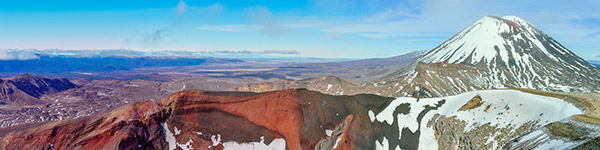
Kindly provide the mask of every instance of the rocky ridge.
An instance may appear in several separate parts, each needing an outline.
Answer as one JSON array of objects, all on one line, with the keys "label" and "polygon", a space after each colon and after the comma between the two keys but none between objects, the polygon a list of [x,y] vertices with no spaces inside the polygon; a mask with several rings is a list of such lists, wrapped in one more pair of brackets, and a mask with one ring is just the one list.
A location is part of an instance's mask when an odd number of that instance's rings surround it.
[{"label": "rocky ridge", "polygon": [[[418,149],[459,147],[477,149],[510,147],[506,144],[528,143],[517,140],[558,123],[578,115],[584,115],[581,108],[588,108],[556,98],[514,90],[477,91],[450,97],[430,99],[402,98],[393,99],[374,95],[333,96],[303,89],[290,89],[263,93],[243,92],[223,92],[184,90],[173,94],[165,99],[136,102],[106,113],[64,121],[21,125],[0,129],[0,149],[7,149],[130,149],[222,149],[226,148],[247,149]],[[597,133],[589,133],[583,138],[576,138],[579,142],[572,146],[585,146],[592,142]],[[541,146],[553,143],[547,140],[529,146]],[[502,99],[502,95],[518,95],[512,99]],[[598,128],[598,123],[582,127],[594,129]],[[542,106],[553,109],[532,109]],[[482,103],[477,106],[472,103]]]},{"label": "rocky ridge", "polygon": [[44,103],[39,100],[43,95],[56,93],[70,89],[79,87],[68,80],[64,78],[59,78],[53,79],[40,77],[27,74],[23,74],[21,75],[9,78],[4,78],[0,79],[0,103],[4,104],[8,104],[12,107],[15,107],[27,105],[34,105]]},{"label": "rocky ridge", "polygon": [[256,83],[243,85],[230,88],[229,90],[236,91],[266,92],[286,89],[299,88],[305,88],[314,91],[319,91],[325,94],[336,95],[353,95],[367,93],[375,93],[379,89],[373,86],[363,85],[359,83],[351,81],[334,76],[322,76],[320,77],[310,78],[306,79],[290,81],[282,81],[274,82]]}]

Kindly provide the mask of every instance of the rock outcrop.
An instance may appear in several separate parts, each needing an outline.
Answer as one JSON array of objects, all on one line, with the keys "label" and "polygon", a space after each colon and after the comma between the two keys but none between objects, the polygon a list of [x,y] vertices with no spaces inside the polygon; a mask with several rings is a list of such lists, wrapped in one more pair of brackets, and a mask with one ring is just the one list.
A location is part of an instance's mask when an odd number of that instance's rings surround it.
[{"label": "rock outcrop", "polygon": [[345,95],[368,94],[376,94],[379,88],[374,86],[362,85],[359,83],[351,81],[334,76],[323,76],[319,77],[305,79],[292,81],[284,81],[261,83],[256,83],[243,85],[231,88],[230,90],[235,91],[267,92],[272,91],[295,88],[305,88],[314,91],[319,91],[325,94],[336,95]]},{"label": "rock outcrop", "polygon": [[4,118],[0,122],[0,128],[8,127],[21,124],[43,122],[63,120],[78,118],[83,117],[117,108],[129,103],[151,99],[158,99],[166,97],[171,93],[161,88],[161,83],[159,82],[140,80],[127,81],[111,80],[94,80],[79,87],[52,94],[45,94],[39,100],[35,100],[40,104],[23,107],[16,107],[13,105],[6,105],[0,109],[0,118]]},{"label": "rock outcrop", "polygon": [[44,103],[39,100],[43,95],[56,93],[70,89],[79,87],[68,80],[64,78],[55,78],[57,79],[46,78],[39,76],[35,76],[27,74],[23,74],[18,76],[7,78],[0,79],[0,103],[5,104],[16,106],[31,105],[39,104]]}]

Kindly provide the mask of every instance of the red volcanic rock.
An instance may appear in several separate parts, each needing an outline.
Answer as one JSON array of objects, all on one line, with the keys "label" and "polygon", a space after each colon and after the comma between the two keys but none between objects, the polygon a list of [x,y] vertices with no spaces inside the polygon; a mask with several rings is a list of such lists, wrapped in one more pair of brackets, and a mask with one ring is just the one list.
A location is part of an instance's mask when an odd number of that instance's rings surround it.
[{"label": "red volcanic rock", "polygon": [[[14,126],[0,130],[0,149],[7,149],[190,149],[211,149],[261,147],[266,147],[296,150],[303,149],[314,149],[326,141],[330,143],[328,148],[345,149],[368,149],[374,147],[375,138],[365,135],[374,135],[373,129],[380,128],[371,123],[366,115],[369,109],[377,111],[391,99],[370,95],[344,96],[332,96],[302,89],[290,89],[265,93],[237,92],[218,92],[185,90],[172,94],[169,98],[156,101],[146,101],[134,103],[100,115],[93,116],[66,121],[53,122],[40,125],[36,124]],[[325,130],[335,130],[335,136],[330,137],[325,134]]]},{"label": "red volcanic rock", "polygon": [[346,131],[350,128],[352,120],[353,120],[353,115],[350,115],[345,118],[343,122],[337,125],[335,131],[332,131],[332,136],[326,138],[320,141],[319,142],[319,143],[315,149],[321,150],[323,149],[342,150],[346,149],[350,149],[353,147],[349,144],[352,144],[351,140],[353,140],[351,138]]},{"label": "red volcanic rock", "polygon": [[16,126],[3,129],[3,138],[2,149],[101,149],[126,149],[142,147],[147,148],[160,148],[164,143],[162,129],[157,123],[156,119],[160,119],[160,111],[159,106],[150,101],[135,103],[102,115],[66,121],[47,123],[38,127],[28,128],[25,126]]},{"label": "red volcanic rock", "polygon": [[292,90],[282,90],[282,91],[250,96],[226,95],[218,95],[210,93],[189,91],[185,91],[174,94],[170,97],[175,99],[173,106],[174,110],[198,109],[199,108],[211,110],[216,110],[233,115],[245,118],[252,123],[278,133],[285,137],[287,147],[291,149],[301,149],[299,137],[301,128],[303,123],[302,111],[298,106],[296,95],[298,91]]}]

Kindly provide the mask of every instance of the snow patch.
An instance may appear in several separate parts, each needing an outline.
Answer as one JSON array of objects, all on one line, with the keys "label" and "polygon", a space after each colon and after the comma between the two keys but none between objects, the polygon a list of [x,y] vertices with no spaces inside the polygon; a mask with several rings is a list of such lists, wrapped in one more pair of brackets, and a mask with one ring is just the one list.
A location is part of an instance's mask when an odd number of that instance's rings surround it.
[{"label": "snow patch", "polygon": [[342,137],[338,137],[335,142],[335,145],[333,147],[334,149],[338,147],[339,142],[340,142]]},{"label": "snow patch", "polygon": [[[537,122],[537,125],[541,126],[578,114],[583,114],[583,111],[572,105],[560,99],[527,93],[516,90],[504,89],[498,90],[473,91],[453,96],[437,98],[433,98],[417,99],[409,97],[403,97],[393,100],[384,110],[375,115],[370,109],[368,113],[372,121],[384,122],[391,126],[397,120],[399,129],[407,128],[413,132],[416,132],[420,128],[421,133],[419,141],[419,148],[426,149],[438,149],[438,142],[435,137],[433,127],[427,127],[427,123],[436,114],[444,115],[448,117],[456,116],[456,118],[467,122],[467,126],[465,132],[469,131],[480,125],[490,123],[491,126],[506,127],[514,127],[513,130],[528,122]],[[457,110],[478,94],[481,98],[485,106],[475,108],[464,111]],[[421,125],[417,123],[417,115],[422,112],[426,106],[435,107],[442,99],[446,102],[435,110],[430,110],[422,119]],[[410,110],[408,114],[393,114],[394,110],[402,104],[410,104]],[[384,139],[380,144],[378,140],[376,145],[385,147],[386,150],[388,146],[383,146],[388,140]],[[500,134],[495,133],[488,138],[494,138]],[[497,142],[493,141],[493,145],[498,146]],[[487,105],[491,105],[489,109],[485,110]],[[394,121],[394,115],[398,117]],[[506,131],[510,133],[516,131]]]},{"label": "snow patch", "polygon": [[221,142],[221,135],[219,134],[216,135],[218,136],[213,135],[211,136],[212,146],[216,146],[220,144]]},{"label": "snow patch", "polygon": [[182,130],[178,130],[177,127],[174,126],[175,135],[179,135],[181,131]]},{"label": "snow patch", "polygon": [[328,136],[332,136],[333,130],[325,130],[326,135]]},{"label": "snow patch", "polygon": [[397,114],[398,121],[398,126],[401,133],[401,129],[406,128],[410,129],[414,133],[418,129],[419,125],[417,121],[418,114],[425,109],[425,105],[433,105],[438,101],[428,100],[421,100],[417,103],[417,99],[410,97],[402,97],[396,99],[389,104],[384,110],[377,115],[375,120],[381,122],[385,122],[389,125],[393,124],[394,120],[394,116],[393,112],[395,111],[397,107],[403,104],[409,104],[410,110],[408,114]]},{"label": "snow patch", "polygon": [[376,118],[374,112],[371,110],[369,110],[368,113],[369,119],[372,121],[370,122],[374,122]]},{"label": "snow patch", "polygon": [[381,143],[377,140],[376,139],[375,145],[376,145],[375,149],[378,150],[388,150],[389,148],[389,143],[386,137],[383,137],[383,141]]},{"label": "snow patch", "polygon": [[[421,126],[421,134],[419,147],[430,149],[437,149],[437,140],[435,139],[434,130],[430,127],[425,126],[427,122],[435,114],[439,114],[447,116],[455,116],[459,119],[468,122],[465,131],[469,131],[475,128],[474,124],[482,125],[488,123],[492,126],[505,127],[513,127],[517,128],[526,123],[531,121],[536,122],[541,126],[578,114],[583,114],[583,111],[568,103],[556,98],[526,93],[515,90],[488,90],[486,91],[475,91],[444,98],[439,98],[425,99],[420,101],[438,101],[445,99],[446,103],[437,110],[432,110],[424,116]],[[479,107],[465,111],[458,111],[459,108],[476,95],[480,95],[484,103],[490,105],[490,109],[486,112],[484,107]],[[498,143],[494,141],[494,146]]]},{"label": "snow patch", "polygon": [[193,150],[193,148],[191,144],[193,143],[192,139],[190,138],[188,142],[184,144],[177,143],[177,147],[178,146],[183,150]]},{"label": "snow patch", "polygon": [[163,128],[163,130],[165,133],[165,140],[167,141],[168,145],[168,150],[175,150],[177,145],[176,139],[175,138],[172,132],[169,130],[168,125],[166,122],[162,122],[161,124]]},{"label": "snow patch", "polygon": [[264,136],[261,136],[260,141],[258,142],[241,143],[233,141],[231,141],[223,143],[224,149],[225,150],[285,150],[286,148],[286,142],[285,140],[281,138],[277,138],[275,139],[269,144],[268,145],[264,143]]}]

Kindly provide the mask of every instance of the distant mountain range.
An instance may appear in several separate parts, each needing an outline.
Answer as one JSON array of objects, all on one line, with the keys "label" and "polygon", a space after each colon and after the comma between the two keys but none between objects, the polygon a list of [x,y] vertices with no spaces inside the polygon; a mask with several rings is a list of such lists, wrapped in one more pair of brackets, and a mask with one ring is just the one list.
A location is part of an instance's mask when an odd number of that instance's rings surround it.
[{"label": "distant mountain range", "polygon": [[600,68],[600,61],[588,61],[591,63],[596,66]]},{"label": "distant mountain range", "polygon": [[336,95],[354,95],[364,93],[373,93],[379,91],[378,87],[367,85],[362,85],[358,83],[334,76],[322,76],[318,77],[299,80],[289,81],[268,82],[264,83],[254,83],[237,86],[229,89],[235,91],[241,91],[264,92],[275,91],[284,89],[299,88],[305,88],[309,90],[315,91],[319,91],[325,94]]},{"label": "distant mountain range", "polygon": [[76,50],[54,49],[0,49],[0,60],[19,60],[36,59],[40,57],[37,55],[45,55],[69,57],[83,58],[84,57],[208,57],[231,58],[278,58],[278,56],[270,56],[273,55],[287,55],[290,57],[299,53],[294,50],[268,50],[260,51],[238,50],[226,50],[204,51],[194,51],[172,50],[145,51],[125,49],[86,49]]},{"label": "distant mountain range", "polygon": [[412,62],[427,52],[425,51],[416,51],[396,56],[384,58],[377,58],[356,60],[335,62],[319,63],[308,63],[296,65],[292,65],[283,67],[273,71],[288,72],[286,75],[293,77],[303,76],[301,77],[313,77],[327,75],[333,75],[358,82],[368,82],[383,77],[388,74],[395,72],[408,65]]},{"label": "distant mountain range", "polygon": [[317,75],[318,77],[309,78],[291,81],[282,81],[259,83],[252,83],[231,88],[230,90],[239,91],[265,92],[293,88],[304,88],[315,91],[320,91],[326,94],[337,95],[351,95],[363,93],[376,93],[380,91],[379,87],[361,84],[361,81],[366,82],[384,77],[386,75],[397,71],[408,65],[428,51],[417,51],[393,57],[368,59],[325,63],[315,63],[296,65],[292,65],[288,67],[282,67],[276,70],[283,72],[289,71],[288,76],[298,76],[301,72],[303,76],[310,75]]},{"label": "distant mountain range", "polygon": [[131,70],[136,68],[147,67],[178,66],[200,65],[206,63],[240,62],[243,60],[231,59],[202,58],[188,57],[124,57],[120,56],[100,57],[77,57],[65,56],[43,55],[36,55],[39,57],[35,59],[17,60],[0,60],[0,72],[38,73],[60,73],[74,71],[104,72],[108,71]]},{"label": "distant mountain range", "polygon": [[58,78],[54,79],[37,76],[26,74],[21,75],[9,78],[4,78],[0,79],[0,103],[6,104],[10,104],[11,106],[15,106],[32,105],[45,103],[39,99],[44,95],[56,93],[70,89],[79,87],[68,80],[64,78]]}]

